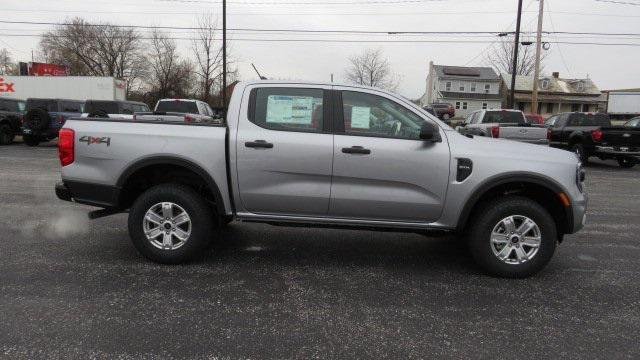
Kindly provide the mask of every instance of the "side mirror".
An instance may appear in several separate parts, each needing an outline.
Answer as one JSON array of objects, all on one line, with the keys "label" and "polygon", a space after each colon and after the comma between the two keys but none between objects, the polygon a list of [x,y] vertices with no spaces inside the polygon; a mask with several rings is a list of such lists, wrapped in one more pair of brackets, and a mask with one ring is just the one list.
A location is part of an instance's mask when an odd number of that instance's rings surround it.
[{"label": "side mirror", "polygon": [[419,134],[420,139],[432,142],[442,142],[441,137],[439,132],[439,128],[435,125],[429,122],[425,122],[422,126],[421,128],[420,135]]}]

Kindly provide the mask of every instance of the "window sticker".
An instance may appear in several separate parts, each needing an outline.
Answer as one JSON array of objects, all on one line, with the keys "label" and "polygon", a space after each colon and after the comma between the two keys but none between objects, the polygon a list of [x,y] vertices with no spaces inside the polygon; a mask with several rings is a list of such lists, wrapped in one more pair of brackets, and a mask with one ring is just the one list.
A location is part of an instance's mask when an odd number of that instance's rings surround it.
[{"label": "window sticker", "polygon": [[351,113],[351,128],[356,129],[370,129],[370,119],[371,107],[363,107],[353,106]]},{"label": "window sticker", "polygon": [[314,98],[312,97],[273,95],[268,95],[267,106],[266,123],[311,124],[314,102]]}]

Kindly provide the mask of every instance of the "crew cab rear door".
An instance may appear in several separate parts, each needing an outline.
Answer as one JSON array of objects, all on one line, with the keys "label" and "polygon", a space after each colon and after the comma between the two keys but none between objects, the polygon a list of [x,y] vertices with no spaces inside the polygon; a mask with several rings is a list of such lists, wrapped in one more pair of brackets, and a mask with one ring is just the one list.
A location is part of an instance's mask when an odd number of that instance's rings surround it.
[{"label": "crew cab rear door", "polygon": [[333,151],[333,136],[330,131],[330,87],[301,84],[266,84],[249,87],[248,111],[240,114],[236,140],[237,180],[241,208],[237,210],[258,214],[269,214],[299,216],[326,216],[329,205]]},{"label": "crew cab rear door", "polygon": [[346,87],[334,87],[338,92],[338,105],[334,125],[334,159],[329,216],[373,221],[414,222],[424,223],[437,221],[442,211],[449,177],[450,152],[444,131],[440,130],[442,142],[432,142],[419,139],[420,129],[425,121],[433,121],[403,104],[401,100],[378,91]]}]

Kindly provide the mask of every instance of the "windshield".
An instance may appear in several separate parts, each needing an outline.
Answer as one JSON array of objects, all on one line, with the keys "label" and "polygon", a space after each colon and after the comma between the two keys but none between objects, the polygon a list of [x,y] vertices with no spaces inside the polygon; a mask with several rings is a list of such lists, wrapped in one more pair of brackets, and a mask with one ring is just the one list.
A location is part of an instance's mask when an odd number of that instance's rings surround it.
[{"label": "windshield", "polygon": [[29,99],[31,100],[27,100],[27,110],[35,109],[37,108],[42,109],[46,111],[54,112],[58,111],[57,106],[57,102],[56,100],[36,99]]},{"label": "windshield", "polygon": [[526,122],[521,112],[515,111],[487,111],[483,119],[482,123],[521,123]]},{"label": "windshield", "polygon": [[193,101],[169,100],[164,101],[160,101],[157,106],[156,111],[159,112],[173,112],[186,113],[199,114],[198,109],[196,103]]},{"label": "windshield", "polygon": [[100,111],[104,112],[107,114],[119,114],[118,103],[114,101],[91,101],[86,103],[85,110],[89,114]]}]

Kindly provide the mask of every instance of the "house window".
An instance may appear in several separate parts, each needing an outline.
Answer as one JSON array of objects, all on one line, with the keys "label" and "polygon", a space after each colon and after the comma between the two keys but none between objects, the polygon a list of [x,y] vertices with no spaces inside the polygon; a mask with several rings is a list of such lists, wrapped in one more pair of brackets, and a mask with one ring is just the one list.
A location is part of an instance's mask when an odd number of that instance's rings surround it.
[{"label": "house window", "polygon": [[583,104],[582,107],[582,111],[585,112],[589,112],[589,104]]},{"label": "house window", "polygon": [[549,85],[549,80],[545,79],[544,78],[541,82],[541,88],[545,90],[548,89]]},{"label": "house window", "polygon": [[465,110],[467,109],[467,102],[462,102],[462,109]]},{"label": "house window", "polygon": [[488,94],[489,93],[491,89],[491,85],[489,84],[485,84],[484,87],[485,94],[486,93]]},{"label": "house window", "polygon": [[460,92],[464,92],[465,90],[465,86],[464,84],[460,84],[459,89]]},{"label": "house window", "polygon": [[580,104],[571,104],[571,111],[574,112],[579,112],[580,110],[580,106],[581,108]]},{"label": "house window", "polygon": [[448,82],[446,82],[445,86],[445,90],[447,91],[451,91],[451,88],[452,84],[449,80]]},{"label": "house window", "polygon": [[552,103],[547,103],[546,106],[546,113],[553,113],[554,111],[553,112],[554,104]]},{"label": "house window", "polygon": [[472,92],[476,92],[476,83],[471,83],[470,87],[470,91]]},{"label": "house window", "polygon": [[579,92],[583,92],[584,90],[584,84],[583,82],[579,82],[577,85],[577,91]]},{"label": "house window", "polygon": [[482,104],[482,109],[487,109],[488,107],[488,103],[484,102]]},{"label": "house window", "polygon": [[455,102],[455,109],[460,109],[460,107],[461,103],[459,102]]}]

